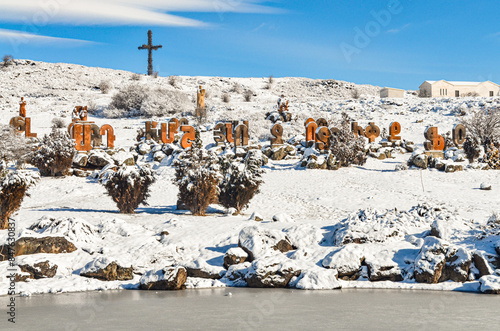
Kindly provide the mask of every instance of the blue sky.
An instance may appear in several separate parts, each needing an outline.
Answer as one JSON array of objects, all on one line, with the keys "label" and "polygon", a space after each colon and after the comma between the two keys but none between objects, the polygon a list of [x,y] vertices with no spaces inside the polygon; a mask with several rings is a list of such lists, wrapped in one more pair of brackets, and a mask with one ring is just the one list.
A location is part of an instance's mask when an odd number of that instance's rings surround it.
[{"label": "blue sky", "polygon": [[500,83],[500,69],[497,65],[500,42],[500,30],[497,1],[433,0],[424,1],[410,0],[345,0],[316,1],[280,0],[270,1],[248,0],[37,0],[7,1],[0,2],[0,55],[11,54],[15,57],[51,62],[64,62],[126,70],[145,74],[147,68],[147,52],[136,49],[147,41],[147,29],[153,29],[154,44],[162,44],[164,48],[154,53],[154,69],[163,76],[182,75],[233,76],[239,77],[295,76],[341,80],[416,90],[424,80],[490,80]]}]

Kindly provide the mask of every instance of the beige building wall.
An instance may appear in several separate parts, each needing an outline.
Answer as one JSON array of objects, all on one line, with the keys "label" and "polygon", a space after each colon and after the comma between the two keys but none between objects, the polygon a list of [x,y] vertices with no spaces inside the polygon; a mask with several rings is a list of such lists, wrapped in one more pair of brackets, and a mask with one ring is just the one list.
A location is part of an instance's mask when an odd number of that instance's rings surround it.
[{"label": "beige building wall", "polygon": [[450,82],[442,80],[440,81],[425,81],[420,87],[420,95],[427,97],[464,97],[476,94],[481,97],[490,97],[499,96],[500,92],[500,87],[499,85],[489,81],[483,82]]},{"label": "beige building wall", "polygon": [[388,87],[384,88],[380,91],[380,97],[383,98],[404,98],[405,94],[405,90],[393,88],[386,88]]}]

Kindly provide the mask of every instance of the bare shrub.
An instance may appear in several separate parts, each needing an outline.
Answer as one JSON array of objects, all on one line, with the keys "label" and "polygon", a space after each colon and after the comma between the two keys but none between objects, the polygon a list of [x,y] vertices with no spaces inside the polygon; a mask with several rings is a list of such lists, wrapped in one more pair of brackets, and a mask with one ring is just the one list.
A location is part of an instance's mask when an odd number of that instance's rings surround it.
[{"label": "bare shrub", "polygon": [[244,91],[243,90],[240,84],[236,82],[233,85],[232,92],[240,94]]},{"label": "bare shrub", "polygon": [[38,145],[36,150],[31,153],[30,162],[39,169],[42,176],[62,176],[66,175],[71,167],[73,158],[76,153],[74,141],[71,138],[66,130],[56,129],[52,129],[52,131],[49,135],[45,135]]},{"label": "bare shrub", "polygon": [[104,178],[101,181],[108,193],[116,204],[121,213],[128,214],[134,214],[139,205],[142,204],[148,206],[146,201],[150,196],[150,187],[156,180],[151,168],[147,166],[140,167],[136,165],[132,166],[123,165],[115,172],[108,172]]},{"label": "bare shrub", "polygon": [[271,90],[274,83],[274,78],[271,74],[271,76],[269,76],[267,83],[265,87],[265,89],[270,90]]},{"label": "bare shrub", "polygon": [[252,99],[254,93],[250,90],[246,90],[244,93],[244,99],[246,102],[250,102]]},{"label": "bare shrub", "polygon": [[424,89],[420,89],[418,93],[418,97],[423,98],[429,98],[431,96],[429,92],[428,91]]},{"label": "bare shrub", "polygon": [[219,203],[226,208],[235,208],[237,213],[241,213],[241,211],[249,205],[250,201],[259,191],[259,187],[263,182],[262,178],[263,170],[261,169],[262,159],[259,155],[260,151],[251,150],[241,162],[232,162],[222,158],[222,169],[224,170],[223,179],[220,185]]},{"label": "bare shrub", "polygon": [[480,96],[479,93],[474,91],[475,92],[470,92],[461,94],[461,97],[478,97]]},{"label": "bare shrub", "polygon": [[52,122],[52,128],[58,129],[62,129],[66,127],[66,123],[65,123],[64,119],[55,117],[56,118],[53,118],[51,122]]},{"label": "bare shrub", "polygon": [[350,121],[349,117],[346,113],[342,113],[342,117],[340,123],[336,126],[340,131],[336,134],[331,136],[331,142],[330,151],[338,163],[343,167],[347,167],[353,164],[356,165],[362,165],[367,161],[366,153],[364,153],[364,147],[365,143],[363,137],[356,137],[352,131],[350,125]]},{"label": "bare shrub", "polygon": [[31,150],[28,142],[24,136],[15,132],[15,131],[12,127],[5,125],[0,125],[0,161],[13,161],[19,164],[25,162]]},{"label": "bare shrub", "polygon": [[185,205],[195,216],[205,216],[209,205],[218,201],[219,185],[221,178],[217,156],[211,151],[204,150],[198,131],[197,137],[191,149],[186,151],[174,162],[175,172],[174,182],[179,188],[178,199],[180,203]]},{"label": "bare shrub", "polygon": [[108,94],[111,90],[113,87],[110,81],[108,80],[104,81],[101,81],[99,85],[99,90],[100,88],[101,93],[106,94]]},{"label": "bare shrub", "polygon": [[103,112],[104,117],[121,117],[144,116],[149,117],[170,115],[182,112],[191,106],[188,96],[184,93],[179,91],[173,91],[161,88],[153,89],[140,85],[131,85],[120,89],[113,97],[108,109]]},{"label": "bare shrub", "polygon": [[28,189],[36,184],[39,179],[38,173],[24,170],[11,171],[7,170],[6,162],[0,160],[0,229],[8,229],[8,221],[12,214],[19,209],[24,198],[27,194]]},{"label": "bare shrub", "polygon": [[229,103],[230,101],[230,95],[228,93],[224,93],[222,96],[222,98],[221,98],[224,103]]},{"label": "bare shrub", "polygon": [[171,86],[176,87],[178,87],[179,79],[177,76],[169,76],[169,78],[168,82]]},{"label": "bare shrub", "polygon": [[138,81],[142,80],[142,76],[143,77],[141,74],[133,73],[131,77],[131,80]]},{"label": "bare shrub", "polygon": [[3,62],[3,67],[7,67],[13,65],[14,63],[14,59],[12,55],[4,55],[2,60]]},{"label": "bare shrub", "polygon": [[499,141],[500,133],[500,108],[495,108],[493,109],[475,111],[469,118],[462,118],[462,124],[466,127],[467,131],[473,141],[474,140],[477,144],[487,147],[491,144]]},{"label": "bare shrub", "polygon": [[158,78],[159,74],[158,70],[157,72],[156,70],[153,75],[153,76],[155,79]]},{"label": "bare shrub", "polygon": [[351,97],[354,99],[360,99],[361,95],[360,91],[356,88],[352,90],[351,93]]}]

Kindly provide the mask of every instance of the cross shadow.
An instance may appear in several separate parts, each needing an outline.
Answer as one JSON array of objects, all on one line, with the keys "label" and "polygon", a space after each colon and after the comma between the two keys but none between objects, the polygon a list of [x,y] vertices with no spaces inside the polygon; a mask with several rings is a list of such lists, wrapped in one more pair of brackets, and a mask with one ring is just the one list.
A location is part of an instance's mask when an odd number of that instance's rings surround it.
[{"label": "cross shadow", "polygon": [[80,212],[85,213],[89,212],[96,213],[107,213],[120,214],[119,210],[106,210],[90,209],[78,208],[62,207],[60,208],[51,208],[39,209],[35,209],[36,211],[53,212],[63,212],[67,211],[72,212]]}]

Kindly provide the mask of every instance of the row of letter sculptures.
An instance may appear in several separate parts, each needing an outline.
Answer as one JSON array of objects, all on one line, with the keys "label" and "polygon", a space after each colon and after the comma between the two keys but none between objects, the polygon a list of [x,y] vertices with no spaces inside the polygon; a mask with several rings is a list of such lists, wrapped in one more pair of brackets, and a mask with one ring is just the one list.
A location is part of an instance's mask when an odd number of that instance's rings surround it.
[{"label": "row of letter sculptures", "polygon": [[[180,143],[181,147],[185,149],[191,147],[193,142],[196,137],[196,132],[194,127],[189,125],[187,118],[182,118],[179,120],[175,118],[171,118],[167,123],[160,123],[153,121],[147,121],[145,124],[145,130],[144,135],[145,139],[163,143],[166,144],[173,143],[175,140],[175,134],[179,133],[179,131],[184,132],[180,139]],[[158,128],[158,123],[160,125]]]},{"label": "row of letter sculptures", "polygon": [[249,140],[249,121],[242,121],[242,124],[238,121],[233,121],[231,122],[221,122],[217,123],[214,129],[214,139],[217,145],[228,143],[234,143],[235,148],[241,146],[248,146]]},{"label": "row of letter sculptures", "polygon": [[26,138],[36,138],[37,134],[31,132],[31,118],[27,117],[26,106],[26,102],[23,97],[21,99],[19,113],[19,115],[10,119],[10,126],[14,128],[17,132],[24,132]]},{"label": "row of letter sculptures", "polygon": [[87,117],[88,117],[87,107],[77,106],[73,109],[72,120],[68,127],[68,131],[72,139],[75,139],[75,147],[77,151],[84,152],[88,152],[95,148],[100,148],[103,142],[103,137],[107,134],[106,147],[110,149],[114,148],[114,143],[116,138],[114,134],[114,130],[112,126],[108,124],[106,124],[100,127],[92,121],[88,121]]}]

